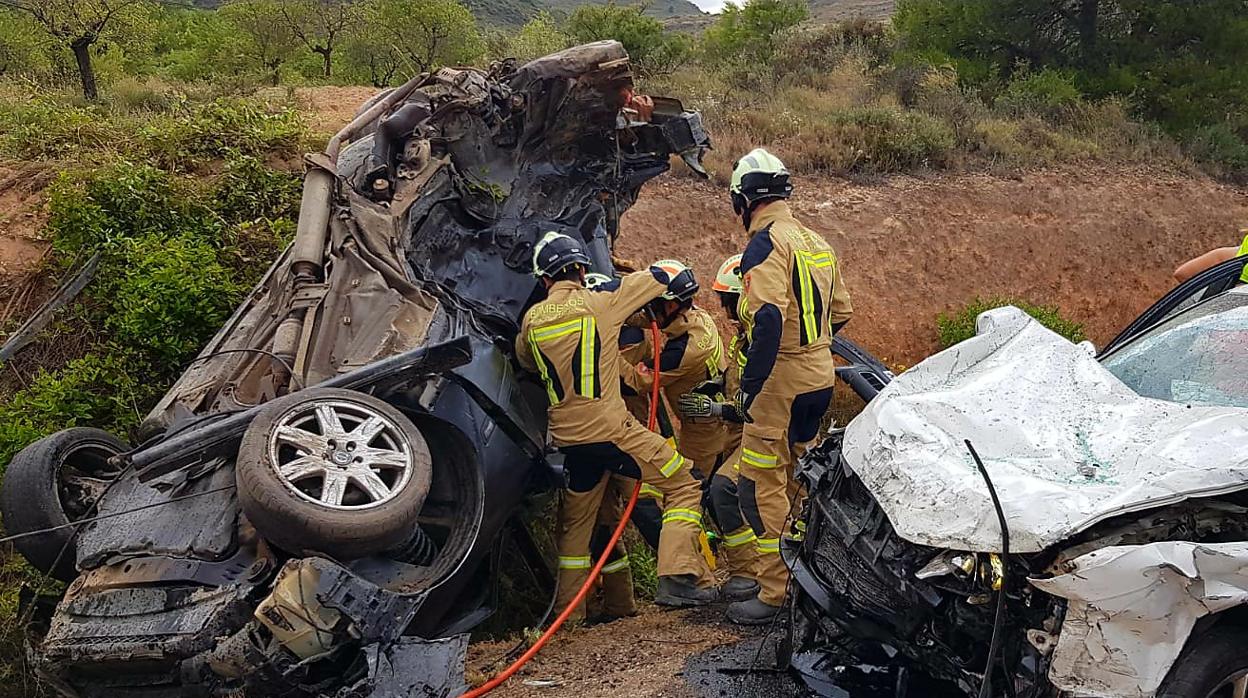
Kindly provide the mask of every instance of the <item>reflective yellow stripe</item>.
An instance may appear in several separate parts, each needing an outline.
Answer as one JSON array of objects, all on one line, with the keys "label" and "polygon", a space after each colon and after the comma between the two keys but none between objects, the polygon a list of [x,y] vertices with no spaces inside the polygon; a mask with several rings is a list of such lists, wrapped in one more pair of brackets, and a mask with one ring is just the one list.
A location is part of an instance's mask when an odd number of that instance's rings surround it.
[{"label": "reflective yellow stripe", "polygon": [[[1240,257],[1248,256],[1248,230],[1244,230],[1246,235],[1238,253]],[[1243,283],[1248,283],[1248,266],[1245,266],[1243,273],[1241,275],[1240,281]]]},{"label": "reflective yellow stripe", "polygon": [[800,293],[800,303],[802,314],[801,321],[805,329],[808,342],[813,342],[817,335],[817,327],[814,309],[814,301],[813,280],[811,274],[811,262],[808,254],[798,251],[797,256]]},{"label": "reflective yellow stripe", "polygon": [[669,509],[664,512],[662,519],[663,525],[675,521],[683,521],[701,525],[702,521],[701,511],[687,509]]},{"label": "reflective yellow stripe", "polygon": [[742,532],[724,537],[724,546],[733,548],[743,546],[756,541],[756,536],[752,529],[746,528]]},{"label": "reflective yellow stripe", "polygon": [[660,472],[665,478],[669,478],[683,467],[685,460],[678,451],[674,454],[664,466],[660,468]]},{"label": "reflective yellow stripe", "polygon": [[546,388],[550,404],[554,405],[559,402],[559,398],[555,391],[546,363],[540,351],[534,332],[530,330],[529,337],[529,341],[534,360],[538,367],[540,375]]},{"label": "reflective yellow stripe", "polygon": [[766,539],[758,538],[756,548],[759,553],[768,554],[778,554],[780,551],[780,539]]},{"label": "reflective yellow stripe", "polygon": [[743,449],[743,453],[741,461],[746,464],[761,469],[773,469],[778,467],[778,457],[774,455],[769,455],[748,449]]},{"label": "reflective yellow stripe", "polygon": [[531,329],[530,333],[534,340],[538,342],[544,342],[556,338],[573,334],[580,330],[582,322],[581,318],[567,322]]},{"label": "reflective yellow stripe", "polygon": [[592,559],[588,556],[560,556],[558,559],[558,565],[559,569],[574,570],[579,570],[581,569],[588,570],[592,568]]},{"label": "reflective yellow stripe", "polygon": [[663,493],[657,488],[651,485],[642,483],[639,496],[644,497],[649,497],[655,499],[663,499]]},{"label": "reflective yellow stripe", "polygon": [[580,324],[581,338],[581,388],[580,395],[591,398],[595,397],[594,385],[595,381],[596,365],[594,360],[596,339],[596,319],[590,316],[582,319]]},{"label": "reflective yellow stripe", "polygon": [[709,377],[713,379],[721,374],[720,363],[721,365],[723,354],[723,346],[722,341],[717,334],[712,337],[713,345],[712,350],[706,361]]},{"label": "reflective yellow stripe", "polygon": [[624,556],[616,561],[609,563],[603,567],[602,572],[604,574],[610,574],[619,572],[629,568],[629,560],[627,556]]}]

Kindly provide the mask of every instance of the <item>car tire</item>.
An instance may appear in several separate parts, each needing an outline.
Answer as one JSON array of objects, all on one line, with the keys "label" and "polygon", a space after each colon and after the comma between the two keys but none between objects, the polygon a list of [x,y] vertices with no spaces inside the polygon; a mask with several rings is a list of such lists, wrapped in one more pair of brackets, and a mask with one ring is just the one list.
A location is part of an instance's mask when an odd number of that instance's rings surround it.
[{"label": "car tire", "polygon": [[1157,694],[1157,698],[1218,698],[1234,695],[1234,687],[1237,682],[1248,682],[1248,629],[1224,624],[1191,639],[1170,671]]},{"label": "car tire", "polygon": [[[94,508],[96,499],[122,471],[107,462],[110,457],[130,449],[125,442],[108,432],[91,428],[71,428],[36,441],[17,454],[8,464],[0,491],[0,512],[7,535],[17,535],[62,526],[87,517]],[[75,539],[77,531],[73,528],[62,528],[39,535],[13,540],[14,546],[33,567],[59,580],[69,582],[77,576]]]},{"label": "car tire", "polygon": [[432,480],[431,455],[425,439],[408,418],[387,403],[363,393],[343,389],[312,388],[275,401],[251,423],[241,443],[236,468],[239,501],[244,514],[264,539],[290,554],[322,554],[337,559],[355,559],[399,549],[410,541]]}]

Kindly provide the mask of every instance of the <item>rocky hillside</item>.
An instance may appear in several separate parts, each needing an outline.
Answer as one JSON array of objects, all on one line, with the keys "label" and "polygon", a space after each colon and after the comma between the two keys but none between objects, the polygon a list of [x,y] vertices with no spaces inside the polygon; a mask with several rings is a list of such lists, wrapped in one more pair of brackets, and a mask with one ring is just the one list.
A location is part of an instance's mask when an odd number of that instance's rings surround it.
[{"label": "rocky hillside", "polygon": [[891,16],[895,7],[895,0],[810,0],[811,15],[818,21],[841,21],[860,17],[873,20],[885,20]]}]

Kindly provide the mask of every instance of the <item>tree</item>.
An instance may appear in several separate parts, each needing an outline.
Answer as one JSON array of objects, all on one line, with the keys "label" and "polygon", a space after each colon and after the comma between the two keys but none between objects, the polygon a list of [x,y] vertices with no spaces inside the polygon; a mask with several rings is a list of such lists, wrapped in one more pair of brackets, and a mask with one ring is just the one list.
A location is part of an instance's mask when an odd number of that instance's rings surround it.
[{"label": "tree", "polygon": [[91,54],[92,47],[103,41],[125,43],[129,29],[145,15],[150,6],[148,0],[0,0],[0,8],[6,8],[27,14],[45,32],[61,45],[69,48],[73,53],[84,97],[92,101],[98,99],[98,89]]},{"label": "tree", "polygon": [[509,43],[508,54],[522,61],[529,61],[568,48],[573,42],[573,38],[560,30],[549,13],[542,11],[525,23]]},{"label": "tree", "polygon": [[726,4],[718,20],[706,30],[703,43],[704,50],[710,60],[723,62],[742,59],[769,60],[773,52],[775,36],[780,32],[795,26],[806,20],[809,15],[809,8],[805,0],[750,0],[743,7],[733,4]]},{"label": "tree", "polygon": [[1069,74],[1083,93],[1094,97],[1121,96],[1131,98],[1145,115],[1181,132],[1221,124],[1248,136],[1248,41],[1248,4],[1243,0],[947,0],[901,0],[894,21],[905,53],[925,61],[955,63],[963,80],[994,90],[1018,90],[1010,84],[1028,81],[1035,73]]},{"label": "tree", "polygon": [[575,10],[565,23],[564,31],[581,43],[613,39],[619,41],[627,51],[633,63],[640,72],[652,74],[665,72],[679,62],[688,52],[690,41],[686,36],[665,33],[662,22],[645,14],[647,5],[619,6],[611,2],[606,5],[582,5]]},{"label": "tree", "polygon": [[298,48],[298,41],[290,27],[282,18],[281,0],[230,0],[219,10],[245,38],[244,49],[259,65],[263,70],[268,71],[273,85],[279,85],[281,66],[293,56]]},{"label": "tree", "polygon": [[358,70],[367,71],[374,85],[383,86],[399,75],[413,75],[430,71],[439,66],[471,63],[481,57],[485,49],[484,42],[474,17],[466,7],[456,0],[368,0],[361,8],[363,13],[360,28],[353,37],[348,52]]},{"label": "tree", "polygon": [[351,0],[289,0],[279,3],[281,16],[295,37],[309,50],[323,58],[323,77],[332,77],[333,54],[343,39],[355,26],[359,18],[359,7]]}]

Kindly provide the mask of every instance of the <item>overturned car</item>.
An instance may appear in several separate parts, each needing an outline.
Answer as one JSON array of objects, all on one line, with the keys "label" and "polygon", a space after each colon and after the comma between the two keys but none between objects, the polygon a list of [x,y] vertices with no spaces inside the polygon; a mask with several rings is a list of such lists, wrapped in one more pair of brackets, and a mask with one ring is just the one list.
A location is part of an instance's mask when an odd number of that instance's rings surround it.
[{"label": "overturned car", "polygon": [[525,494],[555,481],[545,451],[545,394],[517,375],[511,353],[517,325],[537,288],[531,273],[532,247],[549,230],[585,240],[597,272],[612,273],[611,250],[620,220],[645,182],[669,169],[674,154],[697,170],[709,141],[698,116],[675,101],[634,95],[628,56],[616,41],[580,46],[521,66],[506,61],[488,70],[442,69],[373,99],[321,154],[310,156],[296,240],[144,422],[136,449],[97,429],[73,429],[34,443],[9,464],[0,501],[9,534],[36,533],[16,543],[36,567],[69,583],[57,604],[35,607],[28,652],[40,675],[65,696],[281,695],[346,696],[459,695],[466,632],[489,615],[491,554],[509,536],[524,550],[524,531],[512,521]]},{"label": "overturned car", "polygon": [[1176,290],[1129,328],[1100,357],[1049,332],[1016,309],[1000,309],[981,316],[978,336],[931,358],[890,383],[856,420],[805,458],[799,474],[809,492],[806,540],[786,547],[794,581],[788,660],[809,687],[821,695],[1235,698],[1248,694],[1248,314],[1248,287],[1232,288],[1245,264],[1240,258]]}]

